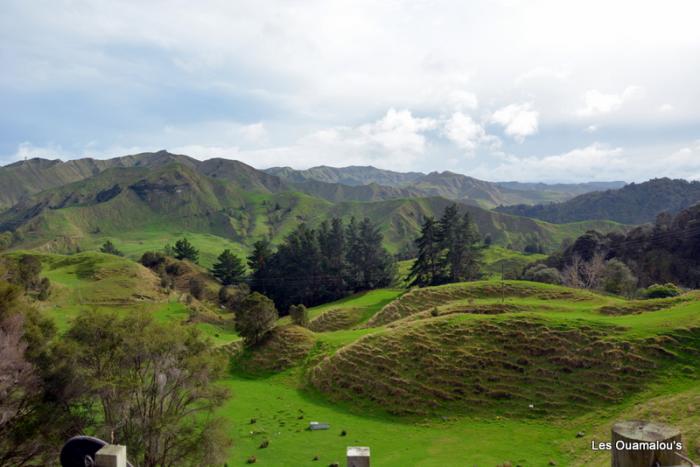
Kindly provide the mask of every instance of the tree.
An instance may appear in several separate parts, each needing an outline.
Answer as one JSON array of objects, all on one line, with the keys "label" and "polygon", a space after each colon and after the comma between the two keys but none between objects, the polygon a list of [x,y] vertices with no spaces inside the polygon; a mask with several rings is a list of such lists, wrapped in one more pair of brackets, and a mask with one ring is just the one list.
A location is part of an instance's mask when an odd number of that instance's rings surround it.
[{"label": "tree", "polygon": [[88,385],[87,397],[99,403],[92,406],[100,412],[96,434],[106,439],[114,438],[114,443],[128,445],[130,457],[136,464],[149,467],[169,465],[221,465],[224,461],[229,443],[220,420],[214,417],[214,412],[226,399],[227,391],[214,383],[225,371],[225,361],[214,352],[212,346],[196,328],[173,323],[159,324],[149,315],[135,312],[126,314],[93,310],[84,312],[77,316],[66,336],[67,341],[63,351],[67,358],[74,363],[78,377]]},{"label": "tree", "polygon": [[297,305],[292,305],[289,311],[292,323],[304,327],[308,327],[309,323],[309,316],[307,308],[302,304]]},{"label": "tree", "polygon": [[102,246],[99,250],[103,253],[109,254],[117,256],[123,256],[123,252],[117,249],[115,245],[109,240],[107,240]]},{"label": "tree", "polygon": [[461,219],[456,216],[456,205],[454,211],[446,209],[440,224],[441,233],[440,237],[441,245],[444,251],[442,261],[446,276],[447,282],[457,282],[475,280],[481,277],[481,259],[482,255],[479,236],[468,212],[463,215]]},{"label": "tree", "polygon": [[0,280],[0,466],[51,465],[57,457],[60,446],[73,433],[84,431],[86,410],[73,410],[75,390],[71,386],[77,383],[70,372],[64,370],[65,362],[53,356],[53,339],[55,332],[53,322],[31,307],[23,300],[20,288]]},{"label": "tree", "polygon": [[563,282],[562,276],[556,268],[549,267],[545,264],[539,263],[527,269],[524,273],[522,278],[525,280],[553,284],[562,284]]},{"label": "tree", "polygon": [[278,318],[278,314],[273,301],[259,293],[253,292],[244,299],[239,310],[236,314],[236,329],[243,338],[247,345],[254,345],[262,340],[268,332],[273,329]]},{"label": "tree", "polygon": [[360,223],[356,240],[356,252],[350,258],[351,268],[356,271],[355,276],[356,282],[352,284],[355,291],[366,290],[388,286],[393,282],[396,272],[396,265],[393,259],[382,246],[383,236],[380,232],[378,227],[371,222],[369,218],[366,218]]},{"label": "tree", "polygon": [[274,252],[272,250],[270,240],[264,239],[255,242],[251,253],[247,258],[248,267],[252,272],[251,276],[253,289],[265,295],[268,293],[268,288],[271,284],[269,280],[270,268],[271,263]]},{"label": "tree", "polygon": [[416,260],[413,264],[406,280],[410,281],[410,285],[422,287],[437,284],[444,275],[440,259],[440,241],[438,227],[433,217],[426,217],[421,228],[421,234],[415,241],[418,251],[418,256]]},{"label": "tree", "polygon": [[626,264],[617,259],[612,259],[607,261],[602,275],[603,289],[607,292],[628,297],[632,296],[636,290],[638,280]]},{"label": "tree", "polygon": [[217,262],[213,265],[212,274],[225,286],[239,283],[244,281],[245,277],[245,268],[241,259],[229,250],[229,249],[225,249],[218,257]]},{"label": "tree", "polygon": [[187,238],[183,238],[175,243],[174,251],[176,259],[183,260],[188,260],[194,263],[198,262],[199,255],[199,251],[191,244]]}]

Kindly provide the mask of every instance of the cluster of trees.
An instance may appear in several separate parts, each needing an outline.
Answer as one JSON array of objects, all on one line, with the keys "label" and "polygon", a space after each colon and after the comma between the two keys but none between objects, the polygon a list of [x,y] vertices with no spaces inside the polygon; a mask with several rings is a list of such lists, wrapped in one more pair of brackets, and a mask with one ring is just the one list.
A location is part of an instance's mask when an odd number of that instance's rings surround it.
[{"label": "cluster of trees", "polygon": [[[155,322],[148,314],[83,311],[64,335],[57,335],[52,321],[33,308],[20,288],[0,278],[0,466],[53,465],[63,443],[76,433],[91,433],[116,443],[129,445],[129,458],[138,465],[153,467],[165,465],[222,465],[230,442],[215,411],[227,397],[227,392],[214,383],[225,372],[225,362],[195,328]],[[0,277],[7,278],[6,271],[0,270]]]},{"label": "cluster of trees", "polygon": [[478,232],[467,211],[460,216],[457,206],[454,204],[445,208],[442,217],[437,221],[432,217],[427,217],[422,224],[421,233],[415,242],[418,251],[418,255],[407,277],[410,284],[422,287],[448,283],[475,280],[481,277],[481,268],[482,246]]},{"label": "cluster of trees", "polygon": [[270,297],[280,310],[287,310],[289,306],[300,304],[311,306],[340,298],[354,292],[388,286],[394,281],[396,272],[395,261],[382,245],[383,237],[376,225],[366,218],[359,222],[353,217],[346,226],[340,218],[334,218],[330,222],[324,221],[316,230],[302,223],[274,250],[268,240],[257,241],[247,259],[251,271],[250,285],[253,290]]},{"label": "cluster of trees", "polygon": [[[547,265],[557,269],[567,276],[567,272],[581,264],[590,269],[594,279],[600,275],[601,263],[606,264],[613,258],[622,263],[637,276],[639,287],[647,287],[653,284],[674,283],[689,288],[700,288],[700,205],[680,212],[675,216],[666,213],[658,215],[654,224],[640,226],[624,234],[614,233],[604,235],[594,231],[588,232],[577,239],[561,253],[553,255],[547,260]],[[588,282],[593,282],[589,277]]]}]

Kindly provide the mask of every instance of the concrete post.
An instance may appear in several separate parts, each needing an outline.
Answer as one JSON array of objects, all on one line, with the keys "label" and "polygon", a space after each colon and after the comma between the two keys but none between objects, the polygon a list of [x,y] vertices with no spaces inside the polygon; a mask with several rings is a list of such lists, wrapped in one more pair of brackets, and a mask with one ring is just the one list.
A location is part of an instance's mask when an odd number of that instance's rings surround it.
[{"label": "concrete post", "polygon": [[370,447],[347,447],[347,467],[370,467]]},{"label": "concrete post", "polygon": [[114,445],[108,444],[101,448],[95,455],[95,463],[96,467],[127,467],[127,461],[126,446],[120,445]]}]

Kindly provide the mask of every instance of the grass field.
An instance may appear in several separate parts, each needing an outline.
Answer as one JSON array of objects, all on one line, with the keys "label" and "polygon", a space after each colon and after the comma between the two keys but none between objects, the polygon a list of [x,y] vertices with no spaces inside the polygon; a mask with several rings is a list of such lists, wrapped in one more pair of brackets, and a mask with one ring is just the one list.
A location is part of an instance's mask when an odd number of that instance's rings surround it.
[{"label": "grass field", "polygon": [[[228,465],[242,465],[253,455],[261,466],[323,466],[336,461],[343,463],[346,445],[370,445],[374,466],[509,465],[609,465],[607,453],[590,452],[590,440],[607,440],[611,423],[620,418],[650,418],[682,427],[690,457],[700,456],[700,376],[700,294],[692,291],[677,299],[634,301],[556,286],[518,281],[488,280],[407,291],[401,288],[370,291],[308,310],[312,320],[324,325],[315,332],[290,326],[288,318],[280,319],[274,340],[235,359],[228,377],[221,381],[233,395],[218,412],[225,418],[234,442]],[[68,256],[41,253],[43,273],[53,284],[51,301],[43,306],[63,332],[82,309],[139,310],[153,313],[156,320],[187,322],[191,312],[178,295],[161,291],[155,275],[127,258],[89,252]],[[194,324],[224,350],[239,340],[231,325],[199,320]],[[329,422],[331,430],[311,432],[305,429],[310,421]],[[513,253],[493,250],[496,260]],[[269,440],[269,447],[260,450],[261,441]]]}]

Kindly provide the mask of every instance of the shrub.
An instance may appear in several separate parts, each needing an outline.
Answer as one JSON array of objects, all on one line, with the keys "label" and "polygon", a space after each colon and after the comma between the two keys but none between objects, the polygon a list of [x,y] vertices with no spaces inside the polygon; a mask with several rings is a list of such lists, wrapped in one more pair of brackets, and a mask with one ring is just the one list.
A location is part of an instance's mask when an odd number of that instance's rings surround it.
[{"label": "shrub", "polygon": [[154,269],[165,262],[166,258],[165,255],[159,252],[145,252],[141,257],[139,261],[142,265],[150,269]]},{"label": "shrub", "polygon": [[191,295],[200,301],[204,297],[205,289],[206,289],[204,281],[198,277],[192,277],[189,282],[189,290]]},{"label": "shrub", "polygon": [[679,295],[683,292],[679,287],[674,284],[670,283],[664,284],[654,284],[650,286],[642,291],[642,296],[647,299],[664,298],[674,297]]},{"label": "shrub", "polygon": [[553,284],[562,284],[562,278],[560,272],[554,268],[548,267],[544,264],[536,264],[536,265],[526,270],[523,275],[523,279],[531,281]]},{"label": "shrub", "polygon": [[174,248],[175,257],[180,260],[188,260],[194,263],[197,263],[199,258],[199,251],[191,244],[187,238],[182,239],[177,241]]},{"label": "shrub", "polygon": [[102,246],[99,250],[103,253],[109,254],[117,256],[123,256],[123,252],[117,249],[115,245],[109,240],[107,240]]},{"label": "shrub", "polygon": [[605,268],[603,274],[603,288],[606,292],[620,295],[631,296],[636,289],[638,280],[626,264],[616,259],[612,259],[606,262]]},{"label": "shrub", "polygon": [[218,298],[219,304],[231,311],[237,310],[241,305],[243,301],[250,293],[250,287],[246,284],[235,284],[237,285],[223,286],[219,289]]},{"label": "shrub", "polygon": [[292,305],[289,310],[290,315],[292,323],[304,327],[308,327],[309,323],[309,317],[307,308],[302,304],[297,305]]}]

